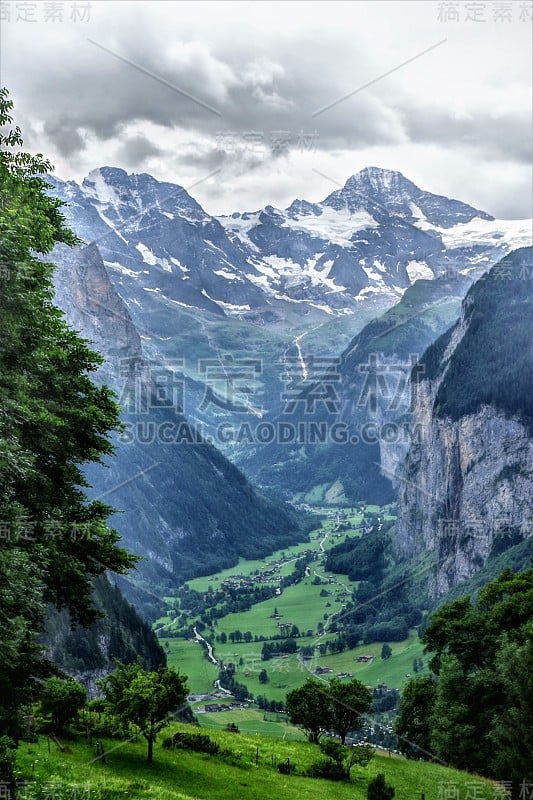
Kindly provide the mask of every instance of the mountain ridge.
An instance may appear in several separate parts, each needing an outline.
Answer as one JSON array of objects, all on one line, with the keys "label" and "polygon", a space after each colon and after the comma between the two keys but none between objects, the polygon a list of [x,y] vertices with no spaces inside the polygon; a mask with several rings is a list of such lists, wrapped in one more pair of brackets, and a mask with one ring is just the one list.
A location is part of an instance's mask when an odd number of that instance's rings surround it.
[{"label": "mountain ridge", "polygon": [[459,201],[424,191],[400,173],[371,166],[355,174],[318,204],[296,199],[283,211],[268,204],[264,209],[215,217],[207,213],[182,186],[157,180],[147,173],[135,174],[112,166],[93,169],[80,185],[50,177],[52,192],[68,203],[67,219],[81,240],[97,242],[116,287],[127,303],[143,303],[147,291],[161,296],[156,300],[209,311],[220,316],[234,316],[261,324],[290,324],[296,315],[321,322],[332,316],[353,314],[366,304],[382,309],[396,300],[419,277],[432,278],[447,271],[484,270],[527,236],[526,227],[495,220],[491,215]]}]

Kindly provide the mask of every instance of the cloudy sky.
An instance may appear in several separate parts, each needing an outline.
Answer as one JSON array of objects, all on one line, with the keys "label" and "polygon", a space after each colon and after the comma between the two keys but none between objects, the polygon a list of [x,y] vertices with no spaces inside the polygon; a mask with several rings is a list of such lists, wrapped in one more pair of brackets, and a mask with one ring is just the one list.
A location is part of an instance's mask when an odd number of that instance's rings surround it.
[{"label": "cloudy sky", "polygon": [[363,166],[374,165],[399,170],[425,189],[462,199],[503,218],[524,218],[532,215],[532,87],[531,2],[403,2],[195,2],[21,2],[2,2],[0,82],[9,88],[28,148],[51,157],[60,178],[80,180],[93,168],[108,164],[189,186],[192,195],[211,213],[254,210],[267,204],[284,207],[296,197],[319,201]]}]

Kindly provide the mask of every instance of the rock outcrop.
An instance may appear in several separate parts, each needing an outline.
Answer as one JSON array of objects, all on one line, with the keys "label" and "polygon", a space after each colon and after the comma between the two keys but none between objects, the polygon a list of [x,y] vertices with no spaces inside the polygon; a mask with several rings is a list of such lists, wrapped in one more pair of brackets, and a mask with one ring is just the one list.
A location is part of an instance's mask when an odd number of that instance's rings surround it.
[{"label": "rock outcrop", "polygon": [[[430,579],[430,592],[435,598],[476,572],[493,553],[497,553],[533,534],[533,472],[532,403],[533,349],[531,343],[533,297],[532,248],[524,248],[509,255],[471,288],[463,303],[461,319],[428,350],[421,361],[426,370],[416,382],[416,406],[414,416],[418,434],[411,444],[400,478],[396,550],[406,560],[427,551],[433,555],[435,566]],[[484,353],[485,362],[479,364],[479,353]]]}]

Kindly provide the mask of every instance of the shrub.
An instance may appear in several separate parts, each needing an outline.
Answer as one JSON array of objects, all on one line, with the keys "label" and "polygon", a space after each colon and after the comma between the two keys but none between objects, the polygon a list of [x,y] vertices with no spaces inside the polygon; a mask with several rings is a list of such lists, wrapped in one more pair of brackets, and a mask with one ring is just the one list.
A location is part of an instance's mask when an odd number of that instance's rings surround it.
[{"label": "shrub", "polygon": [[226,726],[225,730],[228,732],[236,733],[240,733],[238,726],[234,723],[230,723]]},{"label": "shrub", "polygon": [[346,771],[342,765],[330,759],[314,762],[310,767],[307,773],[310,777],[328,779],[328,780],[339,781],[347,779]]},{"label": "shrub", "polygon": [[7,795],[9,798],[11,790],[14,785],[16,744],[9,736],[0,736],[0,785],[4,783],[8,793]]},{"label": "shrub", "polygon": [[296,771],[295,765],[291,764],[289,759],[285,760],[285,761],[278,763],[277,768],[278,772],[289,775]]},{"label": "shrub", "polygon": [[177,732],[171,737],[167,737],[163,742],[163,747],[169,749],[174,748],[178,748],[190,750],[197,752],[207,753],[211,755],[217,755],[219,751],[219,747],[218,743],[214,741],[206,734],[202,734],[183,732]]},{"label": "shrub", "polygon": [[367,791],[367,800],[392,800],[395,794],[395,788],[387,784],[383,773],[378,773],[369,783]]},{"label": "shrub", "polygon": [[53,730],[60,732],[77,716],[78,712],[86,703],[86,691],[80,683],[70,678],[66,679],[51,677],[43,683],[41,690],[41,711],[43,715],[50,716]]}]

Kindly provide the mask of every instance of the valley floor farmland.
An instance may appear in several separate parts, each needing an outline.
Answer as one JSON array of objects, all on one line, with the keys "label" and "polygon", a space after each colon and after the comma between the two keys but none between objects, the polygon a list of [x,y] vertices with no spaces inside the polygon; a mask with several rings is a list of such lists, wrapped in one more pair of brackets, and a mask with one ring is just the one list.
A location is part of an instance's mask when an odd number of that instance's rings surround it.
[{"label": "valley floor farmland", "polygon": [[[228,586],[267,585],[279,593],[252,605],[248,610],[226,614],[207,628],[199,623],[200,616],[191,613],[186,619],[189,630],[198,624],[204,637],[212,644],[216,664],[209,660],[204,646],[194,637],[185,638],[185,631],[179,629],[179,612],[184,610],[180,596],[167,598],[169,612],[157,622],[155,627],[167,651],[168,664],[188,675],[191,695],[208,695],[214,692],[220,666],[231,663],[235,664],[235,680],[245,685],[253,697],[266,696],[269,701],[283,701],[289,691],[303,684],[310,675],[317,675],[321,669],[325,677],[341,676],[357,678],[372,688],[382,684],[399,690],[412,674],[414,661],[423,659],[423,650],[415,629],[403,642],[389,642],[392,652],[389,658],[381,659],[382,642],[375,642],[336,653],[321,653],[317,646],[337,637],[327,630],[330,620],[344,608],[357,584],[345,576],[325,571],[324,560],[329,549],[347,538],[362,536],[370,514],[379,520],[391,519],[390,508],[356,506],[352,509],[324,507],[312,509],[323,518],[321,527],[311,533],[310,542],[286,548],[262,560],[242,561],[235,567],[188,582],[187,588],[208,597]],[[282,715],[273,720],[265,720],[263,712],[250,705],[247,710],[234,710],[202,715],[204,725],[222,727],[233,721],[247,730],[262,731],[267,735],[291,735]],[[298,648],[307,648],[305,659],[297,652],[262,660],[263,640],[272,641],[283,629],[289,634],[295,625],[299,633],[295,640]],[[297,582],[279,589],[279,579],[292,573],[297,559],[306,554],[311,560]],[[226,701],[207,698],[196,706],[203,712],[204,704]]]}]

